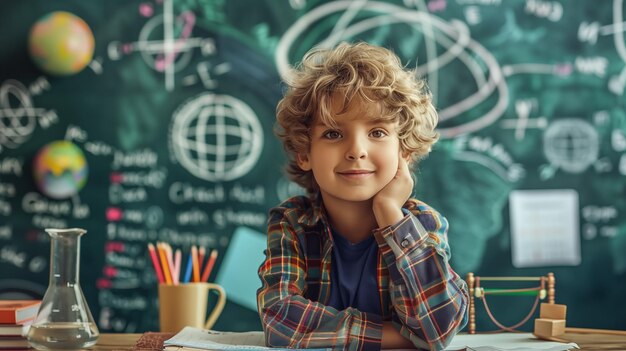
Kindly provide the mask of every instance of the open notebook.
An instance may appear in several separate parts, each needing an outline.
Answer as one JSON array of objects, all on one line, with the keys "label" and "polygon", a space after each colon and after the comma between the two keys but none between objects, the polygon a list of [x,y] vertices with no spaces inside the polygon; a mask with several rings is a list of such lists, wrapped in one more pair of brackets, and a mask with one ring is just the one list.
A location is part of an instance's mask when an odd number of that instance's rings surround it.
[{"label": "open notebook", "polygon": [[[264,346],[263,333],[259,331],[249,332],[222,332],[189,327],[185,327],[182,331],[164,342],[164,351],[226,350],[266,350],[283,351],[292,349],[269,348]],[[563,343],[540,340],[528,333],[502,333],[500,334],[460,334],[455,337],[452,342],[445,350],[449,351],[456,350],[487,351],[529,351],[533,350],[546,351],[562,351],[578,349],[576,343]],[[310,351],[315,349],[306,349]]]}]

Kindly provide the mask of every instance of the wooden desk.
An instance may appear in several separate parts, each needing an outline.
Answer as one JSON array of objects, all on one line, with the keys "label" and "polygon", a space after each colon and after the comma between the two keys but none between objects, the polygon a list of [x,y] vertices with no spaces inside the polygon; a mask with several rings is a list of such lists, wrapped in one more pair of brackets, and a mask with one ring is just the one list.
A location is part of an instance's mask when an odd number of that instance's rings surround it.
[{"label": "wooden desk", "polygon": [[137,341],[141,336],[143,334],[101,334],[96,345],[92,350],[113,351],[117,351],[132,350]]},{"label": "wooden desk", "polygon": [[[626,350],[626,335],[611,335],[588,333],[565,333],[561,338],[577,343],[582,351],[599,351],[603,350],[622,351]],[[93,349],[97,351],[128,351],[133,349],[133,347],[142,334],[101,334],[97,344]]]},{"label": "wooden desk", "polygon": [[592,333],[567,333],[559,337],[566,340],[577,343],[581,349],[586,351],[607,350],[626,350],[626,335],[612,335]]}]

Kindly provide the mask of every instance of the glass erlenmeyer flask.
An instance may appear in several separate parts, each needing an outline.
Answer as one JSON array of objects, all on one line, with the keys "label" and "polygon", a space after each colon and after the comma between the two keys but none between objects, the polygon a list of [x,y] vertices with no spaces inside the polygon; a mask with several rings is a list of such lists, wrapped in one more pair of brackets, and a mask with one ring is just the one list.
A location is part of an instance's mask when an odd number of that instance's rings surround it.
[{"label": "glass erlenmeyer flask", "polygon": [[82,229],[75,228],[71,229],[45,229],[51,238],[51,251],[49,284],[36,318],[27,335],[27,339],[34,348],[45,350],[72,349],[86,348],[95,345],[98,338],[99,332],[87,304],[79,283],[80,238],[86,231]]}]

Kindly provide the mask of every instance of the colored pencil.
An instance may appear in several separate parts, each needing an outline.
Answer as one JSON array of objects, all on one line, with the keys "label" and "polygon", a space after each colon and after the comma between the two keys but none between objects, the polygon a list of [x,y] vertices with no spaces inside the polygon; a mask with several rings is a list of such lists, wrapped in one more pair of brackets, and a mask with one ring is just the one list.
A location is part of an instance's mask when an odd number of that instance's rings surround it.
[{"label": "colored pencil", "polygon": [[174,273],[175,280],[175,284],[178,284],[180,280],[180,272],[181,264],[182,254],[180,249],[176,249],[174,260],[174,269],[175,275]]},{"label": "colored pencil", "polygon": [[176,278],[176,274],[175,270],[174,263],[173,255],[171,246],[167,243],[162,243],[162,247],[164,248],[165,252],[171,279],[173,284],[175,285],[178,283]]},{"label": "colored pencil", "polygon": [[207,282],[211,272],[216,260],[218,253],[217,249],[213,249],[210,255],[206,266],[202,275],[201,281],[203,282]]},{"label": "colored pencil", "polygon": [[203,265],[204,266],[203,262],[205,257],[206,251],[205,247],[201,246],[198,251],[199,273],[200,272],[201,274],[202,270]]},{"label": "colored pencil", "polygon": [[156,273],[157,278],[159,283],[163,283],[164,279],[160,264],[159,264],[157,256],[155,250],[154,246],[152,243],[148,243],[148,248],[151,260]]},{"label": "colored pencil", "polygon": [[167,261],[165,251],[161,243],[157,242],[157,249],[159,253],[160,258],[164,273],[165,280],[166,284],[171,285],[172,283]]},{"label": "colored pencil", "polygon": [[190,252],[184,277],[183,282],[184,283],[189,283],[191,278],[192,270],[192,259],[193,255]]},{"label": "colored pencil", "polygon": [[191,253],[192,257],[193,281],[194,282],[199,282],[200,276],[198,258],[198,252],[197,247],[193,244]]}]

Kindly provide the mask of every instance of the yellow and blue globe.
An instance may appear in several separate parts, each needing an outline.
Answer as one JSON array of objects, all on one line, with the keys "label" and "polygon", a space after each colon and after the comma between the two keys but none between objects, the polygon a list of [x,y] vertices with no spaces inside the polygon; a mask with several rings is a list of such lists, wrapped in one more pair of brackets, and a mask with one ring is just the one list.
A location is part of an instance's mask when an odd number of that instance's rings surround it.
[{"label": "yellow and blue globe", "polygon": [[51,142],[45,146],[39,151],[34,160],[33,167],[35,182],[42,193],[51,198],[56,199],[63,199],[68,198],[78,193],[86,184],[88,172],[88,166],[84,155],[81,149],[73,143],[65,140]]},{"label": "yellow and blue globe", "polygon": [[37,66],[46,72],[55,75],[71,75],[79,72],[92,61],[94,49],[94,38],[91,29],[82,19],[68,12],[57,11],[48,14],[39,19],[33,26],[30,33],[29,42],[30,55]]}]

